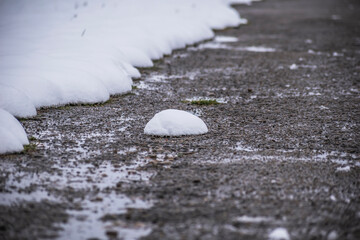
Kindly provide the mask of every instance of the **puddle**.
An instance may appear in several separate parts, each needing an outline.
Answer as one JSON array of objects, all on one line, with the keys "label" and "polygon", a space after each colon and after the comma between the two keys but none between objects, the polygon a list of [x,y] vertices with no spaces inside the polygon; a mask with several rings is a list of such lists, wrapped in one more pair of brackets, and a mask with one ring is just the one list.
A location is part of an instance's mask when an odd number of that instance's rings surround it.
[{"label": "puddle", "polygon": [[133,199],[123,195],[112,192],[110,193],[100,193],[95,200],[91,200],[87,199],[80,202],[82,209],[81,211],[73,211],[75,210],[68,211],[71,217],[69,221],[65,224],[60,224],[60,227],[64,229],[59,238],[65,240],[70,239],[87,239],[91,238],[108,239],[107,235],[111,234],[111,237],[115,235],[124,239],[136,239],[150,234],[151,228],[143,224],[138,224],[135,226],[128,226],[115,222],[102,221],[101,218],[108,214],[113,215],[126,213],[128,208],[137,209],[147,209],[152,207],[152,202],[142,200],[137,198]]},{"label": "puddle", "polygon": [[[151,160],[146,159],[147,152],[140,152],[130,165],[113,164],[109,161],[104,161],[99,165],[94,165],[90,163],[82,163],[76,160],[68,161],[64,163],[54,165],[51,172],[32,173],[19,171],[15,165],[10,164],[4,169],[8,169],[8,177],[4,189],[9,192],[0,193],[0,204],[10,206],[19,202],[26,201],[38,201],[47,200],[53,202],[67,202],[66,196],[55,196],[47,191],[47,187],[51,186],[51,190],[57,189],[61,191],[65,189],[70,188],[76,191],[84,190],[88,192],[85,199],[74,199],[71,205],[76,205],[81,206],[81,210],[66,210],[70,217],[68,222],[59,226],[63,229],[60,239],[85,239],[92,238],[107,239],[108,234],[115,234],[123,239],[136,239],[148,235],[151,231],[150,227],[140,223],[131,225],[124,223],[120,224],[116,222],[105,222],[100,219],[107,214],[125,214],[128,208],[149,209],[154,203],[137,198],[131,198],[121,193],[117,193],[113,190],[119,183],[136,181],[147,184],[153,173],[138,170],[137,168],[146,164]],[[125,149],[119,151],[118,154],[126,154],[130,152],[135,153],[137,149],[133,147]],[[28,190],[36,188],[35,192]],[[91,194],[95,188],[95,193]]]}]

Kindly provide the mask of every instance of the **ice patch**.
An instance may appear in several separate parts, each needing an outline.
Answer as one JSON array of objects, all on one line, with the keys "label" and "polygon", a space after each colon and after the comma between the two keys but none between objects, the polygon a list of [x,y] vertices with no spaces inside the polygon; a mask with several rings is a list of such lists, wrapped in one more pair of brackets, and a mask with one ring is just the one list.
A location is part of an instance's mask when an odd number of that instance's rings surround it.
[{"label": "ice patch", "polygon": [[269,239],[272,240],[290,240],[290,236],[287,230],[287,229],[281,227],[274,229],[269,235]]},{"label": "ice patch", "polygon": [[144,133],[149,135],[166,136],[196,135],[201,134],[207,133],[208,129],[205,123],[201,119],[194,115],[188,112],[179,110],[172,109],[168,109],[160,112],[155,115],[145,126]]}]

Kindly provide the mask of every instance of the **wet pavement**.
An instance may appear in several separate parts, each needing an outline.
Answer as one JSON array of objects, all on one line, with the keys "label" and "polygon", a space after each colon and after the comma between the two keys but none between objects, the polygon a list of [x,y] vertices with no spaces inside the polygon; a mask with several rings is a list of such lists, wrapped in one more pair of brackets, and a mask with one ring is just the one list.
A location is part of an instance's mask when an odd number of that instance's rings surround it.
[{"label": "wet pavement", "polygon": [[[287,229],[291,239],[360,239],[360,233],[360,31],[359,2],[355,0],[268,0],[248,6],[235,6],[242,16],[250,22],[237,28],[218,31],[215,39],[178,51],[155,63],[154,68],[141,70],[142,78],[134,81],[135,87],[131,93],[113,97],[106,103],[94,105],[77,105],[40,109],[36,118],[21,120],[32,143],[23,153],[0,156],[0,239],[137,239],[142,237],[146,239],[267,239],[273,230],[279,227]],[[203,118],[210,131],[206,135],[163,138],[143,135],[144,126],[157,112],[170,108],[185,110]],[[220,102],[215,105],[191,105],[192,99],[211,99]]]}]

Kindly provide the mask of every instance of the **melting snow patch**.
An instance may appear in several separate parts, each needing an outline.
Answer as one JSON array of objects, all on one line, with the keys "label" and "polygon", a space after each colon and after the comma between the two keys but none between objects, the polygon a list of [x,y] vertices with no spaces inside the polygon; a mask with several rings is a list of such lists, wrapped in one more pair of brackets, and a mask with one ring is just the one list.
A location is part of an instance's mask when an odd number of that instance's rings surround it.
[{"label": "melting snow patch", "polygon": [[288,232],[287,229],[283,228],[279,227],[281,228],[277,228],[272,231],[269,235],[269,239],[272,240],[290,240],[290,237]]},{"label": "melting snow patch", "polygon": [[320,108],[318,109],[323,110],[328,110],[329,108],[325,106],[322,105],[318,107]]},{"label": "melting snow patch", "polygon": [[137,85],[135,86],[139,89],[152,90],[156,90],[159,88],[151,86],[143,81],[139,81],[141,82]]},{"label": "melting snow patch", "polygon": [[335,57],[345,56],[343,55],[345,54],[335,52],[334,51],[332,55]]},{"label": "melting snow patch", "polygon": [[216,36],[214,39],[215,42],[222,43],[233,42],[237,42],[238,40],[238,38],[229,36]]},{"label": "melting snow patch", "polygon": [[247,47],[239,48],[237,49],[240,50],[252,52],[275,52],[276,50],[277,49],[267,47],[257,46],[251,46]]},{"label": "melting snow patch", "polygon": [[205,49],[218,49],[233,50],[240,51],[257,52],[261,53],[261,52],[265,53],[266,52],[274,52],[277,50],[276,49],[268,47],[258,46],[238,47],[234,47],[224,44],[225,43],[231,42],[230,40],[224,41],[224,39],[217,40],[216,37],[213,42],[209,42],[201,44],[200,45],[196,47],[191,47],[187,50],[194,51]]},{"label": "melting snow patch", "polygon": [[184,100],[190,102],[194,101],[198,101],[205,100],[205,101],[214,100],[218,102],[219,103],[227,103],[228,101],[224,98],[217,98],[201,97],[191,97],[193,98],[188,98]]},{"label": "melting snow patch", "polygon": [[193,51],[195,51],[205,49],[233,49],[233,48],[229,46],[219,42],[209,42],[201,44],[200,45],[196,47],[192,47],[188,48],[188,50]]},{"label": "melting snow patch", "polygon": [[205,123],[201,119],[194,115],[188,112],[179,110],[172,109],[168,109],[156,114],[145,126],[144,133],[149,135],[166,136],[196,135],[201,134],[207,133],[208,129]]},{"label": "melting snow patch", "polygon": [[260,150],[258,149],[247,146],[245,146],[240,142],[238,142],[235,148],[235,150],[239,151],[248,152],[256,152]]},{"label": "melting snow patch", "polygon": [[348,172],[352,169],[351,168],[350,166],[347,166],[343,167],[338,167],[336,170],[336,172]]},{"label": "melting snow patch", "polygon": [[49,195],[46,191],[38,190],[30,193],[24,192],[0,193],[0,205],[11,205],[12,203],[26,201],[34,201],[38,202],[44,200],[49,200],[53,202],[57,202],[58,200],[57,198],[50,196]]},{"label": "melting snow patch", "polygon": [[236,218],[235,220],[238,222],[247,223],[259,223],[271,221],[273,220],[273,218],[267,217],[252,217],[248,216],[244,215],[246,216],[241,216]]}]

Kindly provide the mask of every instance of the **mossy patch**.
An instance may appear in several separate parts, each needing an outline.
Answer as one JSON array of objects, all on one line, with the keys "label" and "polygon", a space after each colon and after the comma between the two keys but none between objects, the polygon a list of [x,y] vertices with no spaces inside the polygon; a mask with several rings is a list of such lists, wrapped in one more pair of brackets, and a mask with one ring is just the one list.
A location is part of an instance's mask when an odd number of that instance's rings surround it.
[{"label": "mossy patch", "polygon": [[110,99],[104,102],[90,103],[72,103],[61,106],[58,106],[57,109],[64,110],[68,110],[72,107],[77,106],[94,107],[98,107],[103,106],[112,102],[112,98],[110,98]]},{"label": "mossy patch", "polygon": [[24,151],[23,149],[22,153],[28,153],[36,151],[37,145],[33,143],[31,143],[27,145],[22,146],[24,147]]},{"label": "mossy patch", "polygon": [[215,99],[198,99],[200,100],[184,101],[182,102],[193,104],[191,105],[207,106],[212,105],[216,105],[221,104]]},{"label": "mossy patch", "polygon": [[28,139],[29,141],[33,141],[37,140],[37,138],[33,136],[29,136]]}]

